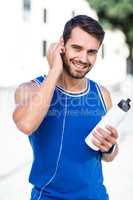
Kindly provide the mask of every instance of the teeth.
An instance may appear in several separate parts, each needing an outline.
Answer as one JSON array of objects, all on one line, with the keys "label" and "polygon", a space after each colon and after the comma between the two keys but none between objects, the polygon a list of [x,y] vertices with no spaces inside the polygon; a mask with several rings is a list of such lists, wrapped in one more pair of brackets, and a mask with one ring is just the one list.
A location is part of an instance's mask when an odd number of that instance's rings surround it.
[{"label": "teeth", "polygon": [[78,63],[73,62],[74,65],[78,68],[83,69],[84,67],[84,66]]},{"label": "teeth", "polygon": [[82,69],[83,69],[83,66],[75,64],[76,67]]},{"label": "teeth", "polygon": [[79,64],[75,64],[76,67],[82,69],[86,68],[84,66]]}]

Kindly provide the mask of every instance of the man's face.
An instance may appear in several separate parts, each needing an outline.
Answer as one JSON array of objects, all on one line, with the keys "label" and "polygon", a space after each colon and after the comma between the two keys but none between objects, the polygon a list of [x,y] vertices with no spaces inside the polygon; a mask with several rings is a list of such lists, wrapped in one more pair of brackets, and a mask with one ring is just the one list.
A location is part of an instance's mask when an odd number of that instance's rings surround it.
[{"label": "man's face", "polygon": [[64,48],[63,51],[64,53],[62,54],[64,69],[70,77],[77,79],[81,79],[90,71],[94,64],[96,60],[97,54],[100,44],[100,42],[95,38],[78,27],[76,27],[72,30],[71,35],[71,36],[66,43]]}]

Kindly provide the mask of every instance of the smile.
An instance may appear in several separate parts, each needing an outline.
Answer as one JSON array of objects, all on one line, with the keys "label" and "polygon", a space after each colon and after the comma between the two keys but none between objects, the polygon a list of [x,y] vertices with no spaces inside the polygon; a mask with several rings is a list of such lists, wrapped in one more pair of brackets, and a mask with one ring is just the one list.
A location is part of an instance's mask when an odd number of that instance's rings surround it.
[{"label": "smile", "polygon": [[74,61],[72,61],[72,64],[77,68],[81,70],[84,70],[87,66],[78,62]]}]

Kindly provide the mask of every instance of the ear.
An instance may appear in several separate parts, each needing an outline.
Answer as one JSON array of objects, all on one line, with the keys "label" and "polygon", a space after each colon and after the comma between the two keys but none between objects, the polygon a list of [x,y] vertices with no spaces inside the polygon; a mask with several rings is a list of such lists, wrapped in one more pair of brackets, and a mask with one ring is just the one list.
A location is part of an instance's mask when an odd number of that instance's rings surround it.
[{"label": "ear", "polygon": [[60,39],[60,43],[62,47],[62,52],[65,52],[64,41],[63,36],[61,36]]},{"label": "ear", "polygon": [[63,47],[64,45],[64,41],[63,36],[61,36],[59,42],[60,42]]}]

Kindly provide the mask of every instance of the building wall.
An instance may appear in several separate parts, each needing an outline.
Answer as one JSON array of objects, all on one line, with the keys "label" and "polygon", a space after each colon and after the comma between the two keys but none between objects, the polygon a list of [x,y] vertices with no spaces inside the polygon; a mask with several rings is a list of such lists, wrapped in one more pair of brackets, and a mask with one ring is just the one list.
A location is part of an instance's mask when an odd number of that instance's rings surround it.
[{"label": "building wall", "polygon": [[[46,52],[48,48],[50,43],[58,41],[62,33],[63,28],[66,21],[74,15],[81,14],[86,14],[91,16],[97,19],[96,13],[89,6],[84,0],[55,0],[57,1],[49,0],[37,0],[29,0],[31,10],[27,10],[26,9],[24,13],[23,4],[24,0],[13,0],[13,2],[8,2],[5,0],[2,7],[0,9],[2,24],[1,22],[2,37],[0,38],[1,44],[0,48],[1,54],[0,64],[1,68],[0,79],[0,85],[3,86],[16,85],[22,83],[20,82],[28,81],[41,74],[47,74],[49,68],[47,62],[46,57],[43,56],[44,50],[43,45],[46,40]],[[110,85],[115,84],[125,79],[126,73],[125,59],[128,53],[125,45],[124,38],[121,32],[106,32],[106,35],[104,43],[104,59],[101,59],[102,51],[100,50],[97,62],[92,72],[88,74],[88,77],[100,82],[103,84],[108,84]],[[46,9],[46,22],[44,22],[44,9]]]},{"label": "building wall", "polygon": [[[40,0],[37,2],[36,0],[32,0],[32,1],[31,22],[33,26],[35,39],[36,45],[36,62],[40,64],[40,69],[42,73],[47,73],[48,71],[48,65],[46,59],[46,57],[43,57],[43,42],[46,41],[46,50],[47,50],[51,42],[58,42],[63,30],[65,24],[67,20],[71,18],[74,15],[81,14],[85,14],[90,15],[96,19],[97,19],[96,13],[94,12],[84,0],[70,0],[66,1],[58,0],[55,1],[49,0],[42,1]],[[44,22],[44,9],[46,12],[46,22]]]}]

